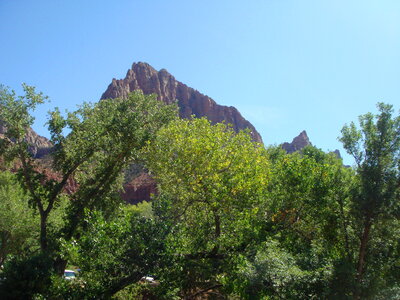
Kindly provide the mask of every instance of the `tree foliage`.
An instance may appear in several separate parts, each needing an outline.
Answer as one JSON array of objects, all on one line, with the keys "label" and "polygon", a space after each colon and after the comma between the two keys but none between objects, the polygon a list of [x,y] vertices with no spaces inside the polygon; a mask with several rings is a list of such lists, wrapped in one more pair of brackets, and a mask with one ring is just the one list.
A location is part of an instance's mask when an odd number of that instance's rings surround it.
[{"label": "tree foliage", "polygon": [[[358,184],[357,189],[354,193],[352,204],[352,213],[357,223],[356,229],[359,240],[359,249],[357,254],[356,273],[356,281],[357,285],[354,290],[354,298],[366,297],[371,291],[377,281],[374,275],[382,272],[397,253],[398,239],[393,240],[393,236],[387,236],[388,240],[382,239],[382,235],[389,227],[398,228],[400,212],[399,192],[400,182],[400,116],[393,117],[393,106],[383,103],[378,103],[379,114],[368,113],[359,117],[359,130],[353,122],[343,127],[341,140],[345,149],[355,158]],[[374,263],[375,258],[385,256],[378,265]],[[375,243],[380,240],[379,246]],[[390,272],[395,271],[390,268]]]},{"label": "tree foliage", "polygon": [[[173,218],[182,220],[179,236],[186,236],[184,248],[188,250],[193,249],[208,251],[230,247],[234,246],[247,237],[252,228],[251,220],[253,215],[257,213],[257,207],[267,186],[269,166],[265,151],[262,146],[252,142],[249,134],[245,132],[235,133],[230,127],[223,124],[211,125],[207,119],[195,119],[193,120],[177,120],[160,131],[155,141],[151,143],[146,156],[149,168],[159,184],[160,192],[164,198],[171,199]],[[192,230],[199,230],[194,235]]]},{"label": "tree foliage", "polygon": [[174,222],[174,234],[170,236],[168,242],[172,244],[176,253],[185,259],[181,262],[189,268],[186,284],[209,279],[195,270],[204,262],[204,267],[214,280],[220,271],[219,267],[223,259],[245,247],[257,232],[255,215],[259,214],[258,205],[262,200],[263,194],[267,189],[269,168],[265,150],[262,146],[251,141],[250,135],[246,132],[235,133],[230,127],[224,124],[211,125],[207,119],[195,119],[191,120],[176,120],[160,131],[156,139],[149,146],[146,152],[147,165],[159,184],[160,197],[158,201],[165,201],[167,209],[163,212]]},{"label": "tree foliage", "polygon": [[[0,143],[2,157],[7,161],[17,161],[21,166],[18,171],[21,184],[25,188],[29,203],[38,211],[40,219],[40,233],[39,242],[41,250],[53,260],[55,272],[62,274],[68,259],[60,254],[60,241],[69,241],[73,239],[78,229],[82,228],[85,209],[93,210],[100,209],[105,211],[114,209],[118,200],[118,192],[121,188],[123,171],[129,164],[139,161],[138,153],[148,140],[154,137],[159,128],[176,117],[177,110],[175,105],[165,105],[153,96],[146,96],[139,92],[134,92],[126,99],[103,100],[95,104],[85,103],[76,111],[64,117],[57,108],[50,113],[48,127],[54,147],[52,154],[53,168],[56,172],[58,179],[50,179],[29,153],[25,137],[34,120],[30,113],[39,104],[44,103],[45,97],[40,93],[36,93],[34,88],[24,85],[25,96],[17,97],[14,92],[2,87],[0,91],[0,118],[7,129]],[[61,228],[56,231],[49,230],[49,219],[64,197],[68,197],[68,205],[65,218]],[[76,189],[65,195],[65,187],[72,182]]]},{"label": "tree foliage", "polygon": [[[25,135],[33,122],[31,111],[47,99],[32,87],[24,85],[25,95],[18,97],[3,86],[0,90],[0,120],[7,130],[0,140],[0,153],[5,162],[15,162],[19,172],[15,175],[5,171],[0,174],[0,262],[4,267],[0,274],[0,294],[2,298],[100,299],[136,297],[155,299],[194,299],[204,297],[242,299],[399,299],[400,277],[400,208],[399,204],[400,168],[400,117],[393,117],[393,106],[379,103],[377,116],[370,113],[360,117],[359,130],[353,122],[343,128],[341,140],[345,148],[355,159],[355,168],[346,167],[335,155],[310,146],[297,153],[287,154],[279,147],[265,147],[252,141],[248,131],[236,132],[227,124],[212,124],[206,119],[177,120],[175,106],[166,106],[152,97],[136,91],[126,99],[103,100],[95,104],[84,103],[78,110],[64,115],[57,108],[49,114],[48,127],[54,147],[50,155],[54,176],[50,177],[30,154]],[[120,203],[119,193],[125,170],[131,173],[133,163],[143,165],[158,182],[158,191],[151,202],[129,207]],[[76,281],[63,280],[61,275],[67,264],[82,268]],[[144,275],[157,275],[155,284],[139,283]]]},{"label": "tree foliage", "polygon": [[23,253],[23,249],[29,249],[32,251],[39,246],[37,242],[37,238],[39,233],[38,227],[39,221],[38,217],[34,214],[34,210],[28,206],[27,197],[19,183],[15,175],[7,171],[0,172],[0,265],[1,267],[9,255],[19,255]]},{"label": "tree foliage", "polygon": [[85,230],[81,231],[79,240],[73,241],[65,245],[65,250],[73,263],[79,266],[82,270],[79,275],[85,280],[84,291],[78,291],[77,296],[83,293],[94,298],[107,298],[131,284],[138,284],[142,277],[146,275],[159,273],[159,269],[168,265],[170,259],[167,254],[164,241],[169,229],[156,219],[147,217],[140,213],[140,207],[136,209],[122,205],[117,211],[110,216],[106,216],[100,211],[85,211]]}]

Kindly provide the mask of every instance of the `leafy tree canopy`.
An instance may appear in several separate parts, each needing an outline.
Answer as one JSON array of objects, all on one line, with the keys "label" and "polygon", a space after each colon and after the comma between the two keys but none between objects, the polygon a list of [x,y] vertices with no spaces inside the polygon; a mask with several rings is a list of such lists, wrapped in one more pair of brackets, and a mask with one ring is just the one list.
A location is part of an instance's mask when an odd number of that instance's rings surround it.
[{"label": "leafy tree canopy", "polygon": [[[30,205],[39,211],[39,243],[42,253],[50,258],[53,262],[55,272],[62,274],[69,258],[64,257],[60,250],[61,242],[68,242],[79,237],[75,235],[84,225],[85,210],[94,210],[99,209],[106,213],[115,209],[119,197],[117,193],[121,188],[124,169],[131,164],[139,161],[139,152],[149,139],[153,139],[159,129],[177,116],[177,105],[166,105],[156,99],[154,95],[146,96],[139,92],[131,93],[127,99],[107,99],[94,104],[84,103],[77,111],[69,113],[64,117],[57,108],[49,114],[48,127],[54,147],[51,155],[55,177],[49,178],[45,172],[30,155],[25,137],[33,122],[32,111],[37,105],[43,103],[46,98],[32,87],[24,85],[25,96],[17,96],[13,91],[1,86],[0,93],[0,119],[7,129],[0,143],[1,150],[0,154],[5,161],[16,161],[19,166],[18,173],[22,185],[26,191],[26,196]],[[66,196],[67,200],[66,214],[59,229],[54,231],[49,227],[51,216]],[[64,192],[68,184],[73,186],[68,195]]]}]

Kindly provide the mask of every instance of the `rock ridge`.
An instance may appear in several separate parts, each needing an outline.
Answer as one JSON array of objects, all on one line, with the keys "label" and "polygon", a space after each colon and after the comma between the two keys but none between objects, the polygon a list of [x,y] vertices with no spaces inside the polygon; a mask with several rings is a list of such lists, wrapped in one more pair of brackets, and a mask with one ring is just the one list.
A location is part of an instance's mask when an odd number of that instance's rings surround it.
[{"label": "rock ridge", "polygon": [[311,145],[311,143],[308,136],[306,131],[304,129],[300,134],[293,139],[291,143],[286,142],[281,145],[282,148],[289,154],[300,150],[309,145]]},{"label": "rock ridge", "polygon": [[[286,142],[282,144],[281,145],[282,149],[283,149],[289,154],[293,153],[297,151],[300,151],[307,146],[312,145],[310,141],[306,131],[304,129],[300,134],[293,139],[291,143]],[[338,159],[342,159],[340,151],[337,149],[328,153],[333,153]]]},{"label": "rock ridge", "polygon": [[125,78],[118,80],[114,78],[111,83],[101,97],[101,99],[114,98],[124,98],[131,92],[137,90],[142,90],[144,94],[156,94],[158,99],[163,102],[169,104],[177,101],[179,108],[180,117],[185,118],[191,118],[193,114],[196,117],[206,117],[213,123],[225,122],[232,125],[233,129],[238,132],[239,131],[248,128],[252,136],[253,140],[262,143],[262,138],[253,125],[243,117],[235,107],[219,105],[211,98],[177,80],[165,69],[158,71],[147,63],[140,62],[132,64],[132,68],[128,70]]},{"label": "rock ridge", "polygon": [[[40,158],[48,154],[51,150],[53,146],[53,144],[46,138],[37,134],[32,128],[28,128],[27,133],[25,137],[25,141],[28,143],[29,147],[29,151],[35,159],[36,158]],[[3,121],[0,120],[0,138],[4,138],[4,134],[5,134],[7,129]]]}]

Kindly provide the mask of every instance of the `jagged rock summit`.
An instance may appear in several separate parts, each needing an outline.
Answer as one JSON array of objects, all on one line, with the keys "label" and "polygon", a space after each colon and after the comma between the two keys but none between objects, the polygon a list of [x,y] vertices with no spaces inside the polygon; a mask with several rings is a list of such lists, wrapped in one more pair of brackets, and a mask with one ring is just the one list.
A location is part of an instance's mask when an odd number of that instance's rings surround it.
[{"label": "jagged rock summit", "polygon": [[282,148],[288,153],[292,153],[300,150],[309,145],[311,145],[311,143],[305,130],[303,130],[298,136],[293,139],[291,143],[286,142],[281,145]]},{"label": "jagged rock summit", "polygon": [[[304,129],[298,136],[293,139],[291,143],[286,142],[281,145],[282,149],[283,149],[289,154],[302,150],[303,148],[312,144],[310,141],[306,131]],[[337,149],[329,153],[333,153],[337,158],[342,159],[340,151]]]},{"label": "jagged rock summit", "polygon": [[190,118],[193,114],[197,117],[207,117],[211,122],[216,123],[224,121],[232,125],[234,130],[237,131],[244,129],[249,128],[253,139],[258,142],[262,142],[262,138],[251,123],[242,117],[238,110],[234,107],[223,106],[216,103],[213,99],[178,81],[165,69],[158,71],[148,64],[141,62],[133,63],[132,68],[128,70],[125,78],[120,80],[114,79],[103,94],[101,99],[114,98],[124,98],[131,92],[135,90],[142,90],[144,94],[157,94],[158,99],[166,103],[178,102],[181,118]]}]

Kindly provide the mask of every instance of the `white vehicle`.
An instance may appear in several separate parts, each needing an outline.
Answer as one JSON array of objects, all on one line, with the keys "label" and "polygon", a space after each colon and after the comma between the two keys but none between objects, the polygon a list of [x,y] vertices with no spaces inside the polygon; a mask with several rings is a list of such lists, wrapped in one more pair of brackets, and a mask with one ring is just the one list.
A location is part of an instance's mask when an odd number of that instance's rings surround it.
[{"label": "white vehicle", "polygon": [[72,270],[65,270],[64,273],[64,278],[67,280],[71,280],[76,278],[76,272]]},{"label": "white vehicle", "polygon": [[146,276],[143,276],[141,279],[142,282],[147,282],[151,283],[155,281],[154,277],[150,275]]}]

